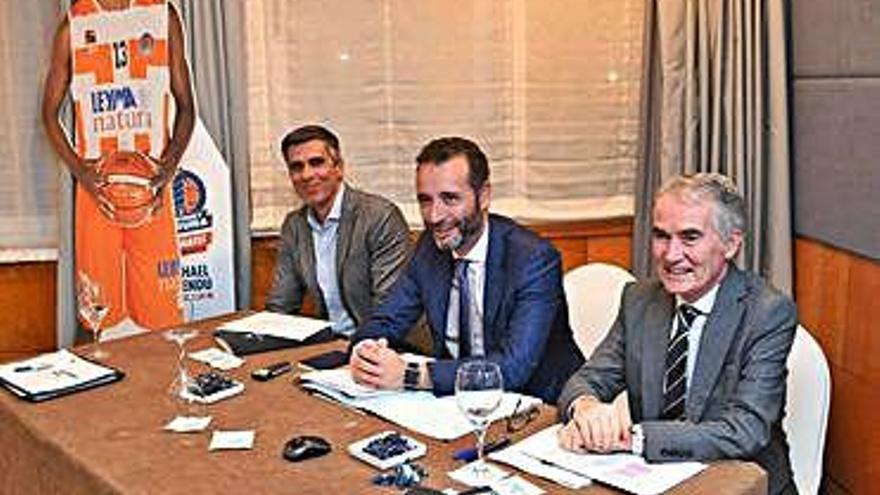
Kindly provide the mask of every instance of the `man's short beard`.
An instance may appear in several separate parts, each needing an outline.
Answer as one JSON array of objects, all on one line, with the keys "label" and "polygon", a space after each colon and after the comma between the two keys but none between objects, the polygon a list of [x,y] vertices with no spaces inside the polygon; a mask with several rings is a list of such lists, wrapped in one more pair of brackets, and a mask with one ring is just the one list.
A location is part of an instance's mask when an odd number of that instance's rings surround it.
[{"label": "man's short beard", "polygon": [[[458,234],[441,244],[435,237],[435,243],[440,250],[458,251],[461,247],[469,244],[481,233],[482,221],[482,213],[479,209],[475,209],[474,214],[466,216],[459,221],[457,225],[458,230]],[[432,232],[436,229],[436,224],[429,227]]]}]

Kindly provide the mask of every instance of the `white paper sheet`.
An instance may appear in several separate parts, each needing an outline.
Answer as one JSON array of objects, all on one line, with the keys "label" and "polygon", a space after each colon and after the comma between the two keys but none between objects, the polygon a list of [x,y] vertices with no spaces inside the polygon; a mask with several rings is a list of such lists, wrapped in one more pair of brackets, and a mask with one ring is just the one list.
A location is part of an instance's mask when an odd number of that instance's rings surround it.
[{"label": "white paper sheet", "polygon": [[521,442],[503,450],[489,454],[489,459],[506,464],[538,477],[548,480],[570,489],[577,490],[589,486],[592,482],[590,478],[564,469],[539,459],[527,455],[520,446]]},{"label": "white paper sheet", "polygon": [[490,483],[490,486],[496,495],[541,495],[546,492],[539,487],[518,476],[515,475]]},{"label": "white paper sheet", "polygon": [[221,324],[218,329],[232,332],[247,333],[252,333],[267,336],[272,336],[294,340],[301,341],[332,325],[330,321],[291,315],[269,312],[259,312],[240,319],[234,320]]},{"label": "white paper sheet", "polygon": [[490,463],[486,463],[482,468],[485,470],[481,472],[478,478],[472,466],[473,463],[469,463],[454,470],[447,473],[449,477],[458,482],[471,487],[478,487],[488,485],[502,480],[510,476],[510,473],[499,467]]},{"label": "white paper sheet", "polygon": [[352,377],[351,373],[347,367],[325,370],[318,370],[302,374],[300,378],[303,387],[314,390],[324,392],[335,399],[337,395],[329,392],[337,392],[350,399],[360,399],[401,394],[399,391],[379,390],[361,385],[355,382]]},{"label": "white paper sheet", "polygon": [[188,353],[188,357],[194,360],[208,364],[212,367],[222,371],[226,371],[240,367],[245,362],[243,358],[238,357],[233,354],[226,352],[215,347],[211,347],[197,351]]},{"label": "white paper sheet", "polygon": [[[370,412],[408,429],[436,439],[451,440],[473,432],[474,428],[457,406],[454,395],[439,398],[427,391],[398,391],[378,390],[360,385],[353,381],[347,367],[331,370],[323,370],[306,373],[300,377],[303,388],[321,393],[346,405]],[[533,405],[540,404],[540,399],[509,392],[504,394],[501,404],[491,418],[492,422],[512,415],[519,404],[519,410],[524,410]]]},{"label": "white paper sheet", "polygon": [[213,433],[211,441],[209,446],[209,450],[252,450],[255,437],[255,430],[227,431],[222,431],[218,430]]},{"label": "white paper sheet", "polygon": [[557,432],[561,425],[557,424],[547,428],[527,438],[510,448],[516,448],[522,453],[568,470],[605,483],[637,495],[658,495],[707,468],[706,464],[695,462],[667,463],[648,463],[642,457],[630,454],[583,454],[566,451],[558,445]]},{"label": "white paper sheet", "polygon": [[208,427],[212,420],[212,416],[177,416],[164,426],[164,429],[176,433],[191,433],[203,431]]}]

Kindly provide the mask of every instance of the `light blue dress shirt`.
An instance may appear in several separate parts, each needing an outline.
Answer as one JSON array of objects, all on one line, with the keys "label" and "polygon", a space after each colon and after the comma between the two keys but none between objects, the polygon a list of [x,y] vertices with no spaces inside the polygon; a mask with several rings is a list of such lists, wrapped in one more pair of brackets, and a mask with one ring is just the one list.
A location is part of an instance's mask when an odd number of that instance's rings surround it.
[{"label": "light blue dress shirt", "polygon": [[341,210],[345,187],[344,182],[337,193],[332,207],[325,221],[321,224],[310,209],[307,219],[312,235],[316,265],[316,275],[327,309],[329,318],[333,324],[332,329],[335,333],[339,333],[349,336],[355,331],[355,323],[344,307],[341,296],[336,271],[337,232],[341,216]]}]

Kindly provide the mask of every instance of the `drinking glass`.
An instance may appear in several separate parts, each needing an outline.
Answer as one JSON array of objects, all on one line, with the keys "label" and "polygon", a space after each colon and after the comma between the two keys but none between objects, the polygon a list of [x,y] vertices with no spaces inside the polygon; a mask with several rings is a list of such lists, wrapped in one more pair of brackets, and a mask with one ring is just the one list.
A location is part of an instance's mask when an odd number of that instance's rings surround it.
[{"label": "drinking glass", "polygon": [[458,407],[474,426],[476,435],[476,448],[478,460],[471,464],[472,476],[477,479],[487,478],[489,474],[483,456],[483,452],[486,432],[490,422],[489,418],[501,404],[503,393],[503,378],[500,368],[497,363],[483,360],[474,360],[463,363],[457,370],[455,385],[455,396]]},{"label": "drinking glass", "polygon": [[177,364],[175,374],[168,391],[175,397],[182,399],[182,393],[186,391],[191,382],[185,361],[187,355],[186,348],[186,342],[194,338],[198,335],[198,330],[189,328],[176,328],[166,331],[163,335],[165,339],[175,344],[177,348]]},{"label": "drinking glass", "polygon": [[83,272],[79,272],[77,284],[77,294],[78,312],[81,317],[87,324],[92,332],[94,345],[90,356],[95,359],[105,359],[109,354],[100,348],[100,334],[102,329],[101,325],[103,320],[109,312],[109,305],[104,292],[99,284],[91,279]]}]

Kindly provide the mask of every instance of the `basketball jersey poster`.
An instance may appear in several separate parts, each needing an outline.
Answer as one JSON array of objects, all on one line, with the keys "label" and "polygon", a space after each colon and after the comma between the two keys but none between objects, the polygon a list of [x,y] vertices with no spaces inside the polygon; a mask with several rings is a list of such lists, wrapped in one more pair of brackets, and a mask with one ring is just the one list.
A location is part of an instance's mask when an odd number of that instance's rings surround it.
[{"label": "basketball jersey poster", "polygon": [[234,311],[234,293],[233,240],[230,172],[225,161],[201,120],[197,118],[191,139],[179,165],[173,185],[174,208],[177,225],[177,238],[181,256],[181,281],[184,314],[187,322]]}]

